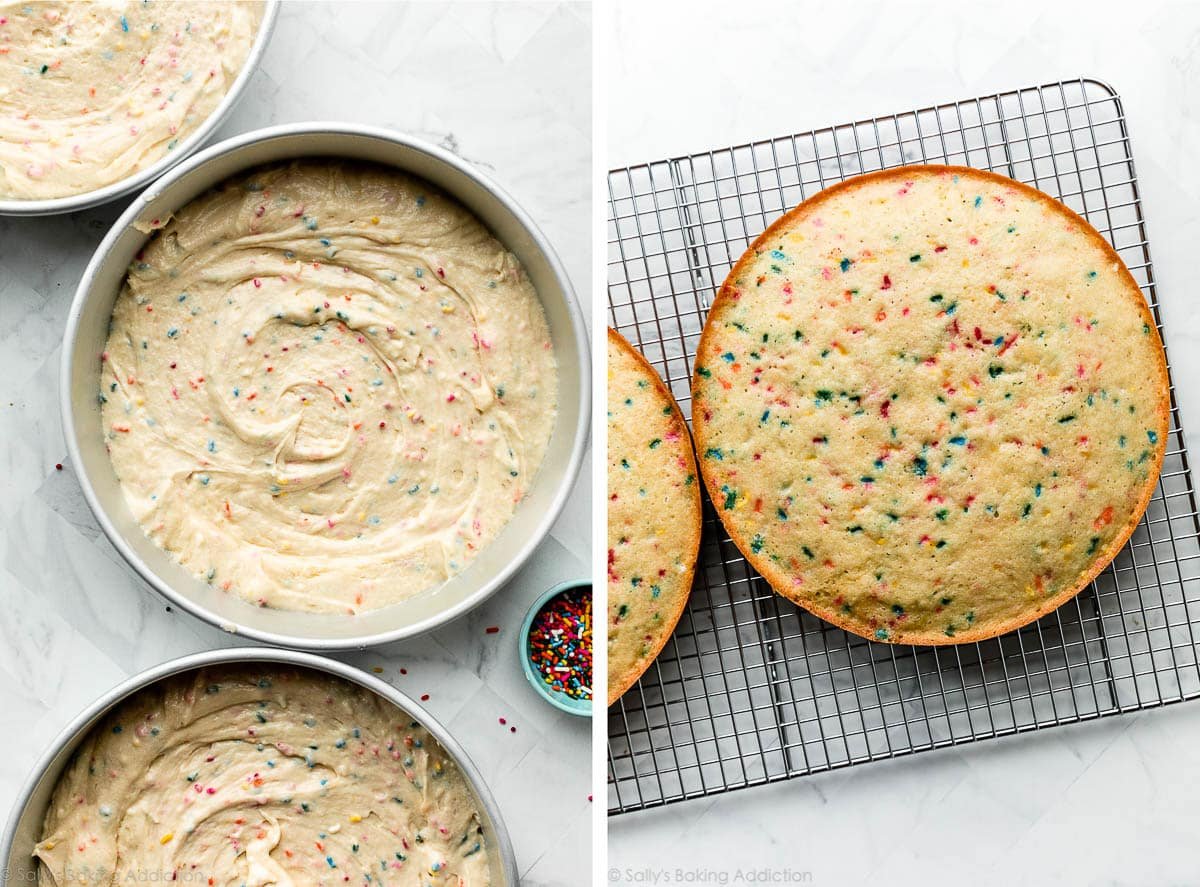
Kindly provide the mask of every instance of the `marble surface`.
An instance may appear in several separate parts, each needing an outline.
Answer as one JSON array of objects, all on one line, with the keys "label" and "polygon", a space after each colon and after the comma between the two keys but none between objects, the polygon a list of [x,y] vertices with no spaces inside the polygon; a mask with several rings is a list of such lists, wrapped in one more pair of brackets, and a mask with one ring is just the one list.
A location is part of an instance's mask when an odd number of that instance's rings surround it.
[{"label": "marble surface", "polygon": [[[64,725],[96,697],[136,671],[185,653],[243,643],[167,607],[140,583],[98,530],[70,468],[55,470],[66,458],[58,409],[58,371],[65,318],[78,276],[123,203],[68,217],[26,220],[0,219],[0,300],[5,317],[0,340],[0,817],[39,756]],[[560,253],[589,315],[591,256],[591,10],[586,4],[303,3],[285,2],[272,43],[243,100],[216,135],[217,140],[267,124],[319,119],[345,120],[390,126],[441,145],[483,168],[524,205]],[[516,650],[516,633],[525,610],[537,593],[562,580],[587,575],[591,528],[591,489],[586,470],[545,544],[510,584],[466,617],[423,638],[347,658],[414,696],[429,693],[427,707],[461,742],[494,792],[510,831],[525,885],[578,884],[586,881],[591,861],[589,725],[549,707],[523,682]],[[530,785],[555,786],[554,792],[530,792]]]},{"label": "marble surface", "polygon": [[[1108,80],[1122,94],[1138,169],[1172,363],[1189,449],[1200,448],[1200,304],[1193,291],[1200,165],[1200,7],[1194,4],[1129,3],[1119,14],[1095,3],[893,4],[871,0],[854,3],[717,3],[699,0],[685,17],[675,6],[623,2],[597,27],[607,62],[607,166],[612,167],[1067,77],[1086,75]],[[1200,884],[1194,847],[1200,816],[1194,790],[1200,771],[1200,703],[1194,703],[875,764],[610,819],[608,879],[612,884],[737,883],[735,872],[768,868],[776,884]]]}]

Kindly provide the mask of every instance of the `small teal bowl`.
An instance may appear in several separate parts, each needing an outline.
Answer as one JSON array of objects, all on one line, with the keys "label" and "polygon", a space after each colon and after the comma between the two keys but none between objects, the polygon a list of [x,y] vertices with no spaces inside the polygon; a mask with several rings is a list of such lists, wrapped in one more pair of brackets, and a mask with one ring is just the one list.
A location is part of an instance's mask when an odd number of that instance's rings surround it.
[{"label": "small teal bowl", "polygon": [[556,708],[574,715],[585,717],[591,717],[593,708],[591,699],[577,699],[547,686],[532,663],[529,652],[529,637],[532,624],[537,615],[546,604],[559,595],[571,590],[583,588],[589,589],[593,586],[589,580],[566,581],[553,587],[538,597],[529,609],[523,621],[518,639],[520,660],[524,674],[528,682],[541,697]]}]

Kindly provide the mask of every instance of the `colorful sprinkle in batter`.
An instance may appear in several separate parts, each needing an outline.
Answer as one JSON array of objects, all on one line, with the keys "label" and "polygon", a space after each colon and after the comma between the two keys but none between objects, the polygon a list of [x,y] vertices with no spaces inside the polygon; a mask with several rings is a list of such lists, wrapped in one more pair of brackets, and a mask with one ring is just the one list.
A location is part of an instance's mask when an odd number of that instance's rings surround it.
[{"label": "colorful sprinkle in batter", "polygon": [[264,12],[261,2],[99,0],[95,2],[31,2],[0,2],[0,198],[27,200],[56,198],[89,192],[126,178],[175,150],[207,119],[230,90],[251,51]]},{"label": "colorful sprinkle in batter", "polygon": [[57,884],[85,882],[99,887],[129,883],[193,883],[234,887],[241,885],[395,885],[459,887],[489,884],[489,855],[473,793],[462,773],[429,732],[388,701],[346,681],[306,670],[228,668],[203,669],[163,680],[131,697],[94,727],[57,783],[35,852]]},{"label": "colorful sprinkle in batter", "polygon": [[646,360],[611,328],[608,332],[608,382],[607,405],[608,458],[607,588],[608,592],[608,705],[612,705],[650,666],[674,630],[689,596],[700,543],[701,512],[700,487],[689,431],[672,395]]},{"label": "colorful sprinkle in batter", "polygon": [[741,551],[778,592],[843,628],[878,641],[933,644],[977,640],[1016,628],[1058,607],[1088,582],[1120,549],[1141,516],[1159,473],[1167,435],[1168,385],[1161,343],[1139,288],[1115,253],[1088,224],[1051,198],[1008,179],[961,168],[909,167],[850,180],[820,193],[772,226],[731,271],[707,320],[695,365],[693,419],[703,475],[717,511]]},{"label": "colorful sprinkle in batter", "polygon": [[298,610],[359,613],[414,596],[464,569],[510,520],[541,464],[555,420],[557,368],[541,303],[518,261],[464,208],[417,180],[381,168],[313,160],[254,172],[199,198],[167,220],[132,266],[116,304],[101,373],[102,420],[109,451],[127,502],[149,537],[205,582],[262,606]]},{"label": "colorful sprinkle in batter", "polygon": [[549,600],[536,615],[530,627],[529,640],[529,659],[547,687],[575,699],[591,699],[593,678],[592,659],[592,595],[590,587],[570,589]]}]

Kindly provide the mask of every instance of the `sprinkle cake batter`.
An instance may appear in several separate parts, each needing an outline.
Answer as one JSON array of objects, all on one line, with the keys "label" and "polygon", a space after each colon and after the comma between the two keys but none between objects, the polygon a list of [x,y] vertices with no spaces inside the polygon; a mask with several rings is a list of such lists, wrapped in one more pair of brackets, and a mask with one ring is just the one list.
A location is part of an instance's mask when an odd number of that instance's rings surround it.
[{"label": "sprinkle cake batter", "polygon": [[264,607],[359,613],[411,597],[465,568],[508,522],[542,462],[555,419],[556,364],[542,307],[519,262],[463,208],[422,182],[384,168],[313,160],[254,172],[197,199],[167,221],[132,266],[116,305],[102,373],[102,425],[126,501],[149,536],[201,579]]},{"label": "sprinkle cake batter", "polygon": [[193,883],[215,885],[327,885],[360,884],[469,887],[489,884],[488,852],[473,796],[462,772],[427,731],[390,702],[345,681],[306,669],[230,667],[195,671],[168,678],[134,695],[101,721],[85,739],[55,789],[35,854],[41,862],[41,884]]},{"label": "sprinkle cake batter", "polygon": [[31,200],[57,198],[93,191],[126,178],[172,152],[208,118],[231,89],[250,52],[263,17],[262,2],[96,0],[92,2],[22,2],[0,3],[0,198]]}]

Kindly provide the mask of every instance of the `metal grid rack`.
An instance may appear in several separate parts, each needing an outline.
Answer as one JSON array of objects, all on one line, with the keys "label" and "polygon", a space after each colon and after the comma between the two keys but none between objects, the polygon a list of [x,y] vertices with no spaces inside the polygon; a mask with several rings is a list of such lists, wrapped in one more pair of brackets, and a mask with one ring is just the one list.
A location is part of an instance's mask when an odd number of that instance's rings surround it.
[{"label": "metal grid rack", "polygon": [[[1173,389],[1170,429],[1161,480],[1143,520],[1113,564],[1073,601],[1027,628],[986,642],[944,648],[880,645],[837,629],[778,596],[745,562],[705,500],[704,540],[691,599],[675,633],[648,672],[609,712],[609,812],[621,813],[866,762],[1172,703],[1200,695],[1200,526]],[[775,217],[829,184],[862,172],[912,163],[942,162],[990,169],[1040,188],[1085,216],[1117,249],[1140,285],[1161,328],[1151,260],[1127,129],[1119,96],[1103,82],[1079,79],[1026,88],[613,171],[609,174],[608,275],[610,323],[641,351],[666,380],[690,420],[690,365],[711,299],[732,264]]]}]

